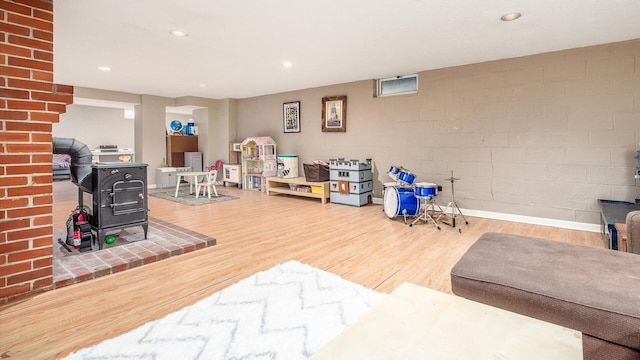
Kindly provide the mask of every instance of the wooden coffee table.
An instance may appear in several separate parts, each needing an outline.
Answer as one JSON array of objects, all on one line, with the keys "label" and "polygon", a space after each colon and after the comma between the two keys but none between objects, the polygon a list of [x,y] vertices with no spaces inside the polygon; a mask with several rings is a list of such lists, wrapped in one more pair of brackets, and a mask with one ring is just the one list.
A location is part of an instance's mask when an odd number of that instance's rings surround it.
[{"label": "wooden coffee table", "polygon": [[582,341],[580,332],[458,297],[408,283],[404,283],[394,291],[356,323],[343,332],[312,356],[311,360],[362,359],[487,359],[496,360],[519,359],[582,359]]}]

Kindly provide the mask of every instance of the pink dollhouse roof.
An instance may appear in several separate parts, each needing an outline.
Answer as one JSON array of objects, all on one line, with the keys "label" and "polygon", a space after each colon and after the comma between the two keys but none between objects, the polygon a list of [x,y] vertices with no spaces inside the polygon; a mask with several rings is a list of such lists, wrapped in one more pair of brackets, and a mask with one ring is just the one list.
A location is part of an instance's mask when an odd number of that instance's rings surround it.
[{"label": "pink dollhouse roof", "polygon": [[267,136],[264,136],[260,137],[249,137],[245,139],[242,143],[242,145],[244,145],[251,142],[255,143],[257,145],[271,145],[275,144],[275,142],[271,137]]}]

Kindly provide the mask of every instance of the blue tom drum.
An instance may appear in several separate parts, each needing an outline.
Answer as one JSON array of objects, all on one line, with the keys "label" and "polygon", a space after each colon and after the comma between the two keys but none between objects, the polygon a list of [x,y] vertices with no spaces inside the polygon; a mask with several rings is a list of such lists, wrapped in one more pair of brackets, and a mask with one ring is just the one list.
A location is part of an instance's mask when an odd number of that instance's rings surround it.
[{"label": "blue tom drum", "polygon": [[409,185],[413,184],[416,176],[409,171],[405,170],[401,170],[398,176],[398,179],[402,182]]},{"label": "blue tom drum", "polygon": [[386,188],[384,196],[384,212],[389,218],[393,218],[397,216],[402,216],[402,215],[414,217],[418,213],[420,206],[419,199],[415,197],[415,194],[413,188],[405,187],[390,186]]},{"label": "blue tom drum", "polygon": [[392,179],[397,180],[398,178],[398,176],[401,170],[398,167],[391,165],[389,170],[388,173],[388,174]]}]

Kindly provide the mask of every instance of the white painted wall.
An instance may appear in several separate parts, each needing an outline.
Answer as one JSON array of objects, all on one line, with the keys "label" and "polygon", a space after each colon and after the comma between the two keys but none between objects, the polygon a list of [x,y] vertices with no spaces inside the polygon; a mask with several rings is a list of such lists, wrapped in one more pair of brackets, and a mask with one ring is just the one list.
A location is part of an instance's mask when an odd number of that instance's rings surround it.
[{"label": "white painted wall", "polygon": [[60,122],[52,124],[52,136],[57,137],[73,138],[85,144],[91,149],[97,148],[100,145],[116,145],[120,148],[134,148],[134,119],[124,119],[124,109],[80,105],[72,104],[67,107],[67,112],[60,115]]}]

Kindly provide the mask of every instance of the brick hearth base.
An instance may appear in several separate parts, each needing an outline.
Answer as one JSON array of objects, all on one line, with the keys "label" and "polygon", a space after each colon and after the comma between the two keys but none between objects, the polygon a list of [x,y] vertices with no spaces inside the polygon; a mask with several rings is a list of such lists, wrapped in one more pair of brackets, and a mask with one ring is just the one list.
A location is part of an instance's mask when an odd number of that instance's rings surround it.
[{"label": "brick hearth base", "polygon": [[[129,242],[118,238],[113,245],[105,245],[102,250],[94,250],[82,253],[74,250],[70,253],[57,243],[58,238],[65,240],[67,230],[61,229],[54,231],[53,268],[53,287],[57,288],[92,279],[133,268],[178,255],[205,248],[217,244],[215,239],[149,216],[149,227],[147,240],[142,240]],[[139,232],[143,229],[138,226]]]}]

